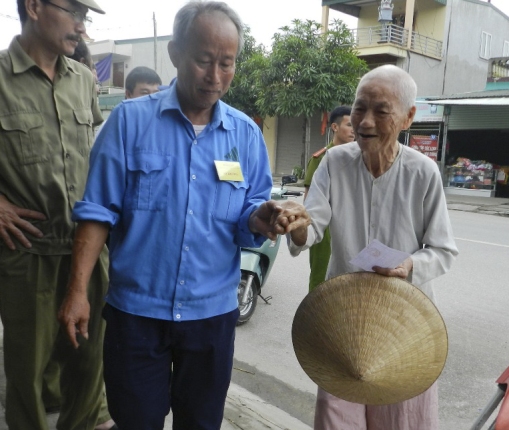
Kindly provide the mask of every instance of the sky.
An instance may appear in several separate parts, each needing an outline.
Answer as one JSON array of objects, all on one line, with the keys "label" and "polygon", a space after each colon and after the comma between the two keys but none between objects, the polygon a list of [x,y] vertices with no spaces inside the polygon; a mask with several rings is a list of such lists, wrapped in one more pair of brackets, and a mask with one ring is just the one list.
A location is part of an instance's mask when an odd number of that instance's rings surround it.
[{"label": "sky", "polygon": [[[88,35],[96,41],[108,39],[125,39],[145,37],[152,37],[154,33],[153,14],[155,13],[157,32],[157,36],[171,35],[173,20],[178,9],[185,4],[188,0],[144,0],[137,2],[126,0],[95,0],[106,11],[106,15],[100,15],[90,11],[89,16],[93,19],[93,23],[87,30]],[[270,48],[272,36],[283,26],[290,25],[293,19],[311,19],[321,23],[321,0],[225,0],[233,9],[237,11],[243,21],[251,28],[251,32],[257,41]],[[0,50],[7,48],[13,36],[20,33],[20,25],[17,12],[16,0],[0,0]],[[329,19],[341,19],[351,28],[356,28],[356,18],[331,10]],[[509,0],[491,0],[492,4],[509,16]]]}]

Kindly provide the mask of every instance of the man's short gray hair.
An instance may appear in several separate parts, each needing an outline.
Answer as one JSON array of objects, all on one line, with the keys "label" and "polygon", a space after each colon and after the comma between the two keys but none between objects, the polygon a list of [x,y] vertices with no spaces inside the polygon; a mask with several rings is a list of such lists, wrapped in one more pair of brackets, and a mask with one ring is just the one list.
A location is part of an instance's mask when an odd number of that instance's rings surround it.
[{"label": "man's short gray hair", "polygon": [[405,71],[400,68],[393,65],[383,65],[372,70],[363,76],[359,83],[357,91],[363,85],[370,81],[382,80],[390,82],[393,86],[396,96],[399,101],[402,108],[406,111],[410,110],[415,104],[417,93],[417,86],[413,78]]},{"label": "man's short gray hair", "polygon": [[244,45],[244,34],[242,21],[236,12],[223,2],[215,1],[204,1],[194,0],[183,6],[177,13],[174,20],[172,40],[179,51],[184,51],[189,37],[192,33],[192,26],[195,19],[204,14],[211,14],[215,12],[221,12],[232,21],[236,28],[238,33],[238,44],[237,57],[241,52]]}]

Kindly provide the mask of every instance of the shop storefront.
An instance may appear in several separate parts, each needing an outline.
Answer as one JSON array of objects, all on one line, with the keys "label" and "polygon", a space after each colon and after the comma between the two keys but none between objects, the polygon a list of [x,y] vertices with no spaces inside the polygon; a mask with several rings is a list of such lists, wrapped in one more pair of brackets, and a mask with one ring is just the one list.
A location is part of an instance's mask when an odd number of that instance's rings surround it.
[{"label": "shop storefront", "polygon": [[443,113],[443,122],[440,128],[441,132],[438,147],[438,159],[444,181],[444,188],[446,193],[492,197],[509,197],[509,187],[507,179],[509,172],[509,91],[487,91],[480,93],[473,93],[445,99],[428,99],[426,103],[433,103],[444,108]]}]

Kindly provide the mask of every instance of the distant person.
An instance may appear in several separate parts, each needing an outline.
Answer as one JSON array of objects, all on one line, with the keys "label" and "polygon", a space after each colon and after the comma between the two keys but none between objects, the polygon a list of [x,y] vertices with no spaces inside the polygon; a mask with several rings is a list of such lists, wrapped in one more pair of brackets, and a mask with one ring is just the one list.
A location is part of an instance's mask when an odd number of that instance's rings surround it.
[{"label": "distant person", "polygon": [[42,395],[43,373],[51,360],[57,360],[61,370],[60,382],[62,397],[57,429],[93,430],[97,423],[103,398],[102,359],[102,342],[105,323],[100,315],[107,286],[107,249],[102,252],[98,262],[94,265],[88,295],[91,308],[88,339],[81,338],[82,347],[76,352],[62,334],[56,315],[64,295],[70,271],[75,225],[71,218],[72,207],[83,195],[89,164],[89,154],[93,141],[93,126],[102,122],[92,72],[66,57],[72,55],[85,32],[88,10],[104,13],[94,0],[17,0],[22,35],[14,37],[7,51],[0,52],[0,212],[0,313],[4,329],[4,363],[6,378],[6,421],[10,430],[39,430],[48,428]]},{"label": "distant person", "polygon": [[[234,76],[236,59],[243,47],[243,25],[239,17],[225,2],[192,1],[182,6],[175,18],[169,57],[177,70],[177,80],[168,90],[123,102],[114,109],[96,141],[91,154],[91,167],[84,198],[74,206],[73,218],[78,224],[68,293],[60,312],[61,325],[76,348],[80,349],[79,338],[87,335],[89,314],[86,293],[90,273],[108,235],[111,255],[110,284],[103,315],[107,322],[104,346],[105,380],[110,413],[121,430],[162,430],[166,415],[173,410],[173,430],[220,429],[232,370],[235,328],[239,314],[237,292],[240,275],[240,247],[260,247],[267,237],[274,238],[288,230],[274,220],[284,215],[284,202],[268,201],[273,184],[267,151],[260,128],[245,114],[219,101],[229,88]],[[299,225],[300,218],[292,215],[287,222]]]},{"label": "distant person", "polygon": [[143,66],[133,68],[130,73],[127,75],[125,85],[126,89],[125,93],[126,99],[130,99],[140,97],[146,95],[153,94],[159,91],[159,87],[162,83],[161,79],[157,73],[153,69]]},{"label": "distant person", "polygon": [[[331,113],[329,119],[329,126],[333,133],[332,141],[325,147],[314,153],[308,164],[304,181],[305,190],[304,198],[305,200],[314,174],[317,168],[324,156],[327,150],[335,146],[352,142],[355,138],[350,119],[351,110],[351,106],[337,106]],[[309,252],[310,267],[309,290],[311,291],[321,283],[325,281],[330,255],[330,233],[328,227],[324,233],[322,241],[312,246]]]},{"label": "distant person", "polygon": [[[374,239],[390,247],[411,255],[397,267],[372,267],[373,271],[379,274],[408,280],[433,300],[433,280],[447,272],[458,254],[448,213],[441,176],[437,164],[428,157],[398,142],[398,133],[409,128],[416,112],[415,101],[417,90],[415,82],[408,73],[392,64],[376,68],[364,75],[358,86],[351,114],[351,121],[356,137],[356,141],[329,149],[316,171],[305,204],[312,223],[307,228],[299,227],[291,232],[289,246],[291,254],[295,256],[320,240],[326,228],[330,227],[331,243],[331,256],[327,275],[328,279],[347,273],[359,271],[350,261]],[[366,405],[348,402],[318,388],[314,430],[360,429],[369,430],[438,430],[438,392],[436,383],[423,393],[409,400],[389,405]]]}]

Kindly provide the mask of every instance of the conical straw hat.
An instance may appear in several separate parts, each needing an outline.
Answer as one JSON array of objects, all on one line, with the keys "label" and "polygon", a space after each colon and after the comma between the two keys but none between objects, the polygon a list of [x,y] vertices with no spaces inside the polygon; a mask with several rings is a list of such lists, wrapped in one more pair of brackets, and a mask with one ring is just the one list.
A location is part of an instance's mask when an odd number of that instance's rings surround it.
[{"label": "conical straw hat", "polygon": [[447,333],[443,319],[432,301],[416,287],[401,279],[363,272],[344,275],[328,280],[306,296],[300,305],[294,318],[292,329],[293,346],[298,360],[303,369],[316,384],[327,392],[347,401],[371,405],[379,405],[397,403],[416,396],[428,389],[439,376],[445,364],[448,348]]}]

